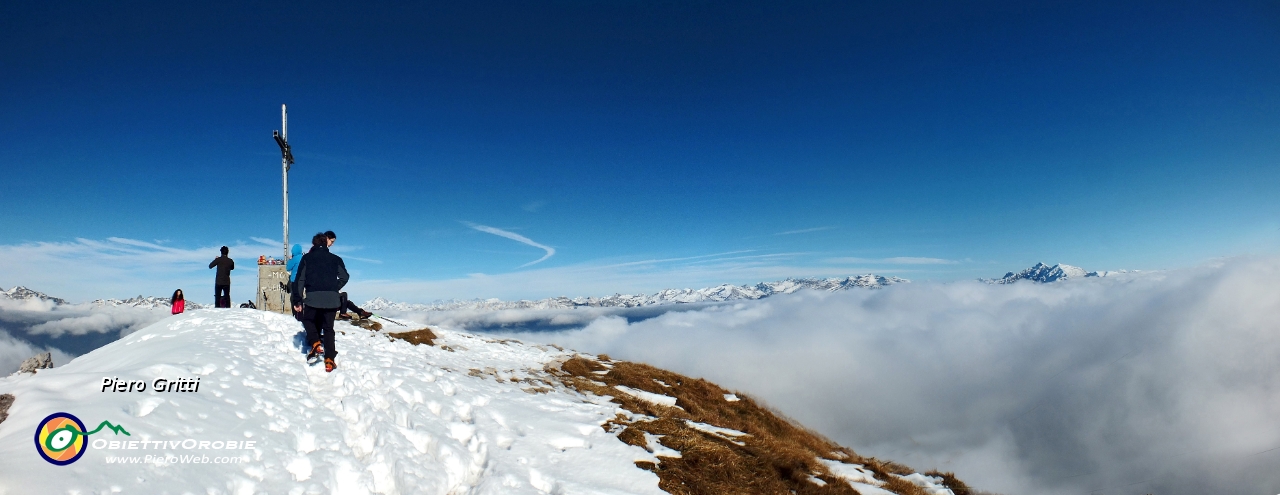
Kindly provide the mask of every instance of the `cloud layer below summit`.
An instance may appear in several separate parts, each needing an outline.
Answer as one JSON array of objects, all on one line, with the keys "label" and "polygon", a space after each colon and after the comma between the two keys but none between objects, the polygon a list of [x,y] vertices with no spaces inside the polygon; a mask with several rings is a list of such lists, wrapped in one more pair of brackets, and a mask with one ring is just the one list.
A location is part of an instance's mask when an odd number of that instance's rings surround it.
[{"label": "cloud layer below summit", "polygon": [[916,468],[952,471],[981,489],[1005,493],[1196,493],[1265,492],[1280,484],[1280,425],[1273,420],[1280,414],[1280,333],[1274,330],[1280,311],[1280,258],[1238,258],[1193,269],[1041,284],[921,283],[830,293],[809,291],[746,302],[670,312],[639,321],[603,314],[577,330],[519,333],[514,336],[652,364],[710,380],[760,398],[807,425],[864,454],[906,462]]}]

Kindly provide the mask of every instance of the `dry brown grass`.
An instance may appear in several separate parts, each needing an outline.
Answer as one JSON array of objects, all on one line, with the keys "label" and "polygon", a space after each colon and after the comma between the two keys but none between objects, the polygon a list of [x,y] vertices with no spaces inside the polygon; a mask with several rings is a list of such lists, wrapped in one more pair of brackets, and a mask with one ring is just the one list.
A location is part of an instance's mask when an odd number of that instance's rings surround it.
[{"label": "dry brown grass", "polygon": [[[637,466],[654,472],[659,476],[661,489],[674,494],[857,494],[849,484],[831,475],[818,458],[863,465],[886,484],[881,488],[904,495],[926,495],[923,490],[911,483],[889,474],[909,474],[915,471],[899,464],[860,456],[741,394],[738,401],[727,401],[724,396],[731,392],[703,379],[695,379],[643,364],[608,360],[607,356],[599,356],[600,361],[579,356],[547,370],[569,386],[585,393],[610,396],[626,410],[654,418],[629,421],[621,415],[605,424],[605,428],[616,433],[623,442],[651,450],[643,434],[662,435],[660,444],[680,452],[681,458],[661,457],[659,463],[637,462]],[[676,398],[676,408],[644,401],[615,389],[618,385]],[[748,434],[731,440],[690,427],[685,420],[736,430]],[[815,484],[810,477],[821,479],[826,485]]]},{"label": "dry brown grass", "polygon": [[[857,491],[841,479],[832,475],[818,458],[862,465],[885,484],[881,488],[903,495],[927,495],[923,490],[898,476],[916,472],[910,468],[891,461],[862,457],[740,393],[736,402],[724,399],[731,392],[703,379],[695,379],[639,363],[610,360],[606,354],[594,359],[578,356],[545,370],[564,384],[583,393],[609,397],[629,412],[649,417],[630,422],[623,414],[604,424],[605,429],[616,434],[621,441],[653,451],[644,434],[661,435],[660,444],[680,452],[681,458],[661,457],[659,463],[637,461],[636,466],[657,473],[661,490],[678,495],[748,494],[857,495]],[[428,328],[387,334],[391,338],[432,346],[437,336]],[[613,388],[618,385],[676,398],[675,407],[648,402]],[[686,420],[739,431],[748,434],[731,439],[707,433],[687,425]],[[928,473],[943,478],[957,495],[970,495],[967,487],[950,473]],[[532,379],[526,393],[547,393],[551,389]],[[471,369],[470,376],[487,376],[486,370]],[[811,481],[820,478],[825,486]]]},{"label": "dry brown grass", "polygon": [[425,327],[419,330],[405,332],[389,333],[385,334],[394,339],[400,339],[415,345],[424,344],[430,346],[434,345],[434,340],[438,337],[428,328]]},{"label": "dry brown grass", "polygon": [[948,488],[956,495],[977,495],[965,483],[955,477],[954,473],[950,472],[941,472],[934,470],[924,474],[931,476],[940,477],[944,480],[943,484]]},{"label": "dry brown grass", "polygon": [[2,423],[6,420],[8,415],[7,411],[14,402],[15,398],[12,394],[2,394],[0,397],[0,423]]}]

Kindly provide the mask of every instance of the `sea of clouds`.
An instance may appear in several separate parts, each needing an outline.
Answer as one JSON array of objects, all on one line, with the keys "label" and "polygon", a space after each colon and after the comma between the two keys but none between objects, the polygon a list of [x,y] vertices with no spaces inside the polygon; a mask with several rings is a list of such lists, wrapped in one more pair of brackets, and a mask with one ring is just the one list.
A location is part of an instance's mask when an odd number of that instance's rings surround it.
[{"label": "sea of clouds", "polygon": [[62,366],[76,356],[86,353],[169,316],[168,310],[127,307],[97,307],[89,304],[55,305],[51,302],[32,299],[16,301],[0,298],[0,377],[9,375],[17,370],[22,361],[39,353],[50,352],[55,366]]},{"label": "sea of clouds", "polygon": [[[710,380],[757,397],[800,422],[861,453],[902,462],[918,469],[953,471],[979,489],[1006,494],[1125,494],[1280,493],[1280,257],[1233,258],[1191,269],[1044,284],[921,283],[829,293],[808,291],[760,300],[671,312],[640,319],[611,314],[565,313],[563,322],[592,320],[578,328],[549,331],[505,331],[507,335],[650,364]],[[509,312],[466,321],[466,314],[403,314],[418,322],[447,318],[452,325],[492,328],[495,319],[519,327],[520,314]],[[545,310],[523,316],[533,322],[555,319]]]},{"label": "sea of clouds", "polygon": [[[1129,494],[1280,493],[1280,331],[1280,257],[1240,257],[1189,269],[1037,284],[989,285],[977,282],[903,284],[877,290],[811,291],[722,305],[674,305],[640,311],[609,309],[387,314],[415,322],[469,329],[638,361],[708,379],[757,398],[858,453],[902,462],[920,470],[950,470],[979,489],[1006,494]],[[165,310],[0,301],[0,375],[12,372],[23,358],[49,350],[58,364],[169,315]]]}]

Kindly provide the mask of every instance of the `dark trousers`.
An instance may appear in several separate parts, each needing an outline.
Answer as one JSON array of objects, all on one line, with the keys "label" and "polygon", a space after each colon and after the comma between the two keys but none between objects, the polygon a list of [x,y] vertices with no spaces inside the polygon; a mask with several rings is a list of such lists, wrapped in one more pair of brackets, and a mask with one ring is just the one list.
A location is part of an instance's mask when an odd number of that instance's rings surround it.
[{"label": "dark trousers", "polygon": [[338,311],[343,314],[347,314],[348,310],[352,310],[358,314],[363,314],[365,310],[363,310],[350,301],[347,297],[346,293],[340,293],[340,298],[341,302]]},{"label": "dark trousers", "polygon": [[[289,284],[289,294],[298,294],[301,299],[301,295],[298,291],[301,289],[297,285],[296,281],[291,281]],[[290,307],[292,314],[297,320],[302,321],[302,313],[294,309],[291,297]]]},{"label": "dark trousers", "polygon": [[325,359],[331,359],[337,354],[334,341],[334,321],[337,309],[327,309],[304,306],[301,318],[303,326],[306,331],[307,347],[309,348],[317,341],[322,342]]},{"label": "dark trousers", "polygon": [[219,285],[215,284],[215,307],[222,308],[230,308],[231,304],[231,300],[229,294],[230,285]]}]

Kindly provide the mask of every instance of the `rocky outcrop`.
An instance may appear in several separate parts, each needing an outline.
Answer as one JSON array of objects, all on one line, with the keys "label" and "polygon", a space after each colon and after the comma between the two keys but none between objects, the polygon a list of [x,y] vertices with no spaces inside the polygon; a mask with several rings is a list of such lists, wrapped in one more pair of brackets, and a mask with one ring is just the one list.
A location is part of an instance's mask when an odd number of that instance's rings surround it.
[{"label": "rocky outcrop", "polygon": [[18,373],[34,373],[39,369],[45,369],[54,367],[52,360],[51,353],[47,352],[46,353],[42,353],[27,359],[21,363],[17,372]]}]

